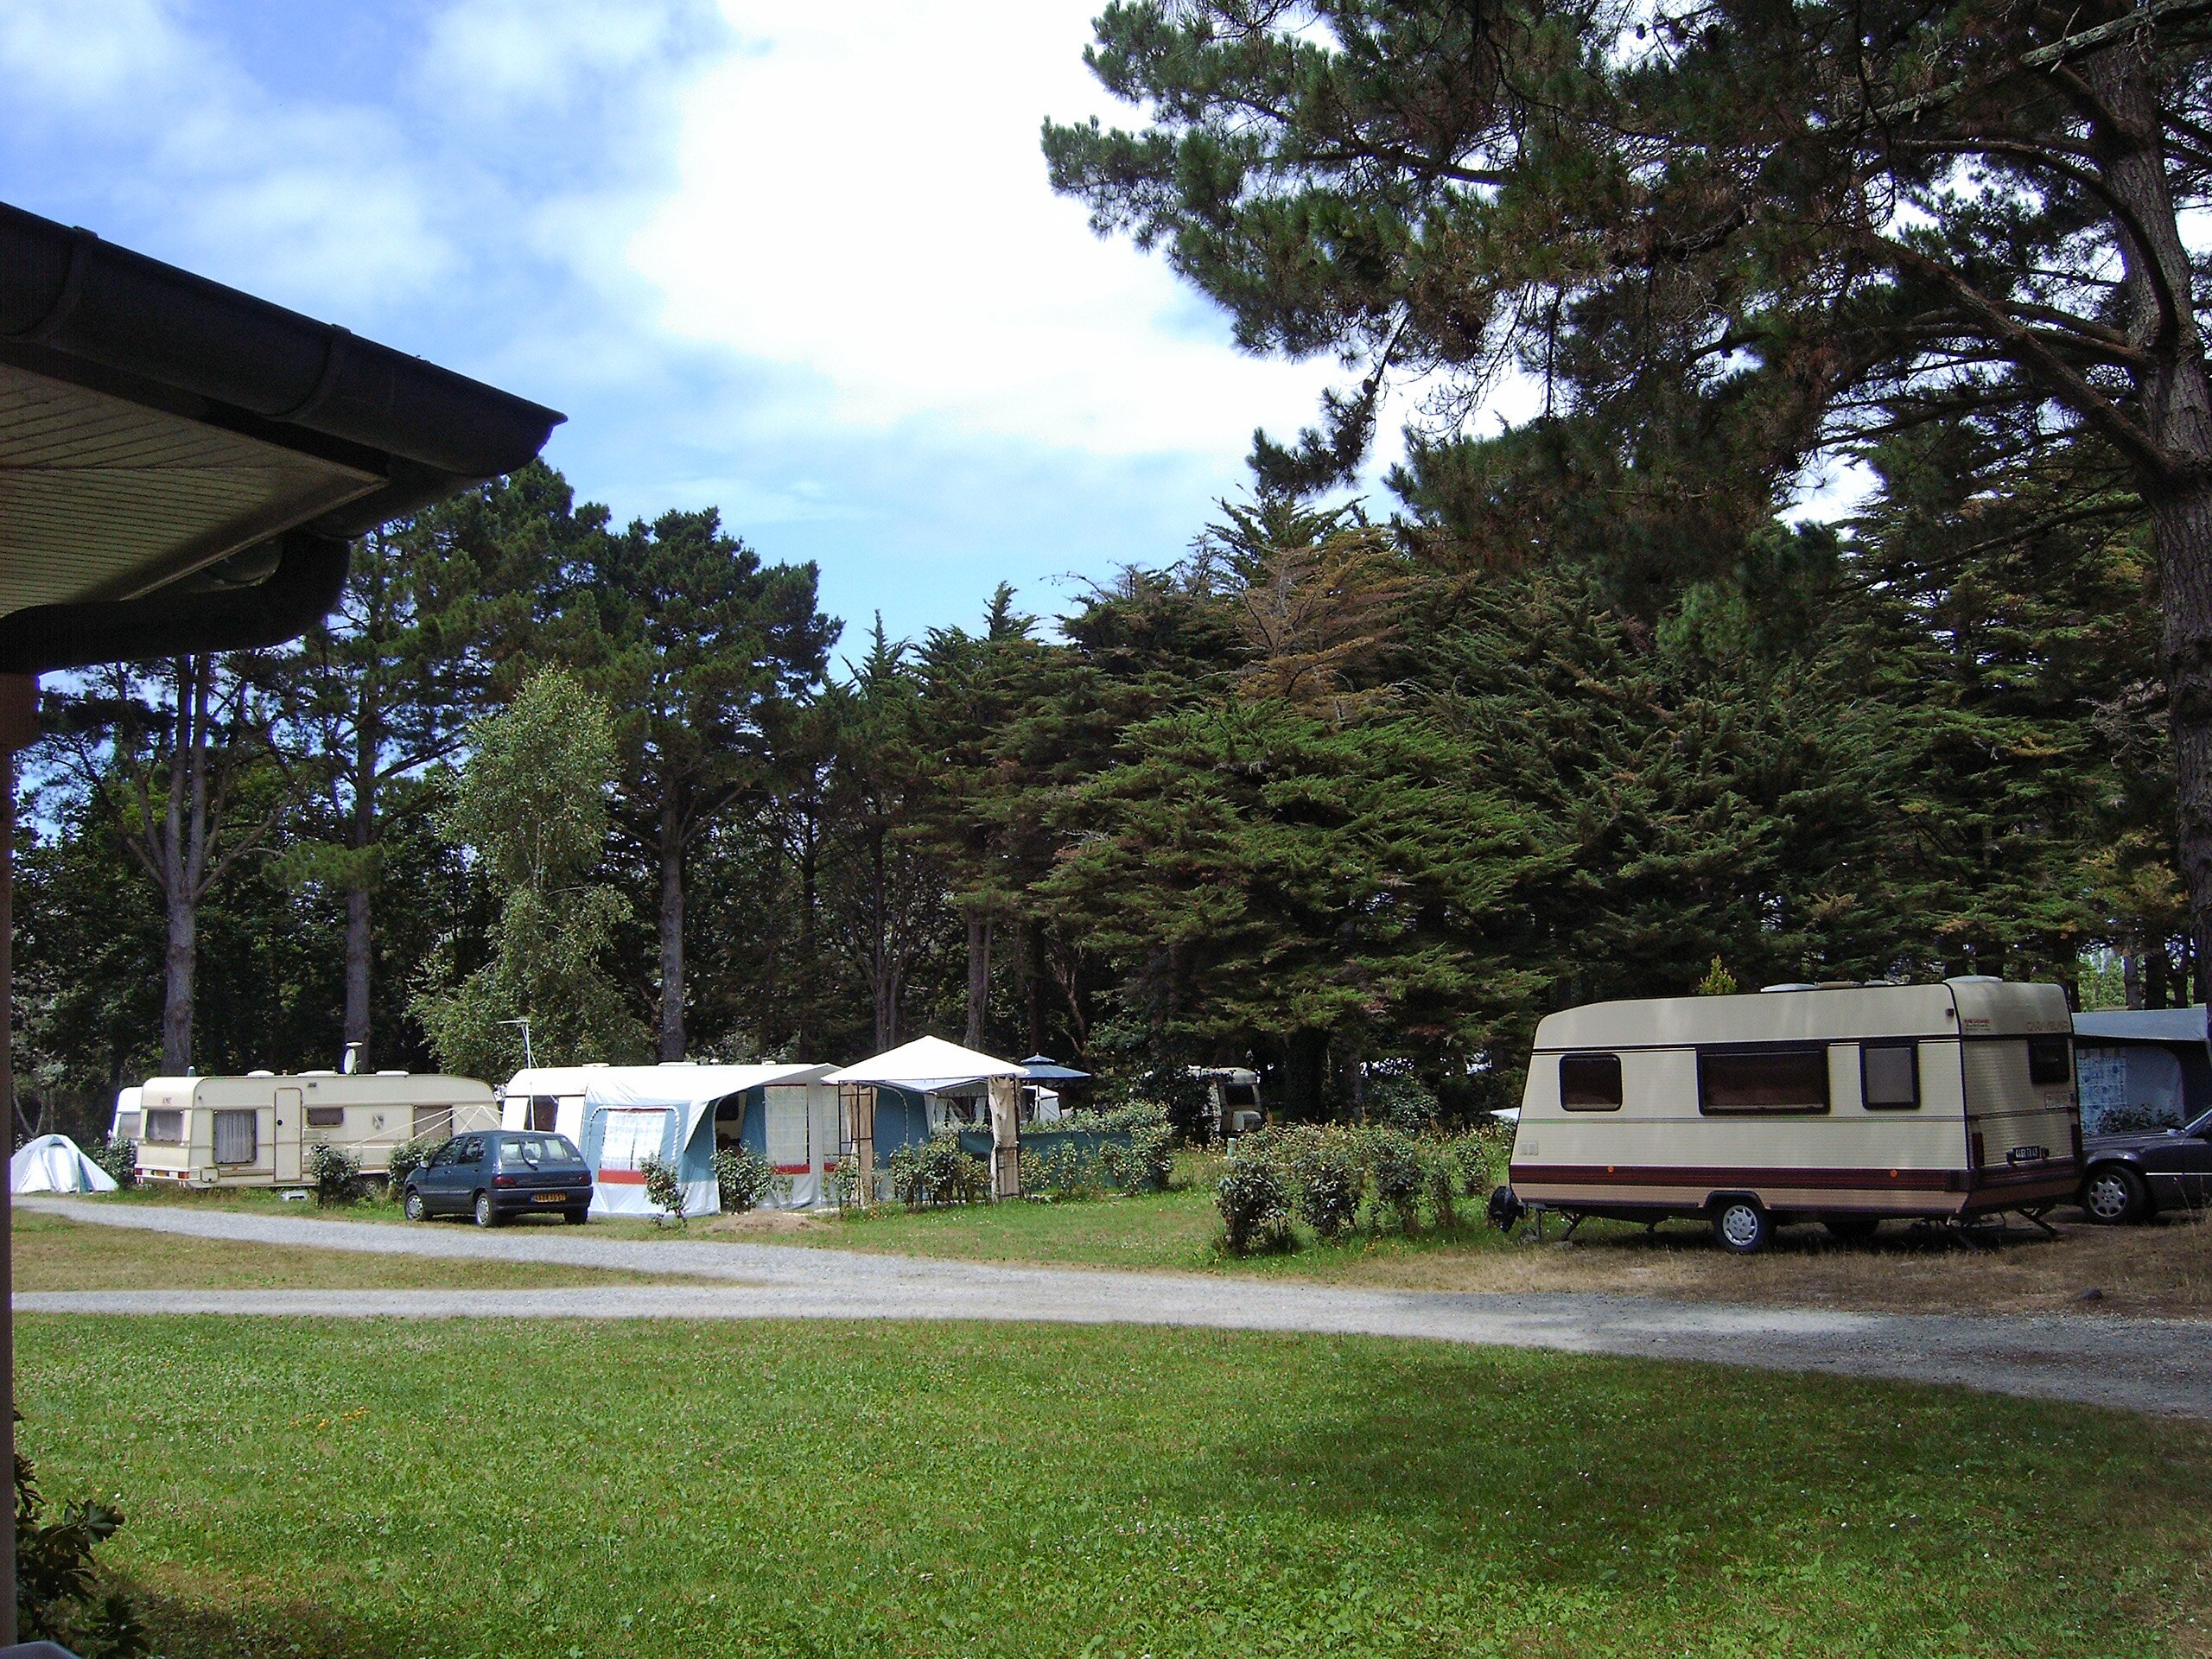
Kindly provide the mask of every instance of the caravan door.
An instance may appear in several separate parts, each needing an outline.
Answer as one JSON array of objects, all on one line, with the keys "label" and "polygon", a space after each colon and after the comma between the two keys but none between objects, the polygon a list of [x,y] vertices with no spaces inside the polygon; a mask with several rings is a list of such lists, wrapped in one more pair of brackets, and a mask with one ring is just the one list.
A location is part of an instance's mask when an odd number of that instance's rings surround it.
[{"label": "caravan door", "polygon": [[302,1129],[304,1113],[302,1091],[296,1088],[283,1088],[276,1090],[274,1140],[275,1178],[278,1184],[298,1182],[302,1179]]}]

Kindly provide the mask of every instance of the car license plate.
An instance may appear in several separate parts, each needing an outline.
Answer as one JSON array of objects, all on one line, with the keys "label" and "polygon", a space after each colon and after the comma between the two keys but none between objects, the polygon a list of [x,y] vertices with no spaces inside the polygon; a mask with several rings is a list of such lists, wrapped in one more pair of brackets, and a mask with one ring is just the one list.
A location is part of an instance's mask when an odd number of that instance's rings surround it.
[{"label": "car license plate", "polygon": [[563,1202],[567,1195],[558,1192],[541,1192],[534,1195],[533,1202],[543,1204]]},{"label": "car license plate", "polygon": [[2007,1160],[2009,1164],[2033,1163],[2047,1160],[2050,1155],[2048,1148],[2039,1146],[2012,1147],[2007,1154]]}]

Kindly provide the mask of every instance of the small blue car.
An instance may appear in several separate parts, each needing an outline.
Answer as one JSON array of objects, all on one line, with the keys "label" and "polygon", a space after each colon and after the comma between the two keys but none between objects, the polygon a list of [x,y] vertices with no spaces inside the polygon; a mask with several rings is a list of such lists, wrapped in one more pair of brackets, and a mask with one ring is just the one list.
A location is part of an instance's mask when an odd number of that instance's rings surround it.
[{"label": "small blue car", "polygon": [[442,1215],[471,1215],[480,1227],[492,1227],[520,1214],[558,1214],[571,1225],[586,1223],[594,1190],[591,1174],[580,1153],[564,1135],[538,1131],[488,1131],[456,1135],[440,1147],[427,1163],[406,1176],[403,1190],[404,1213],[412,1222]]}]

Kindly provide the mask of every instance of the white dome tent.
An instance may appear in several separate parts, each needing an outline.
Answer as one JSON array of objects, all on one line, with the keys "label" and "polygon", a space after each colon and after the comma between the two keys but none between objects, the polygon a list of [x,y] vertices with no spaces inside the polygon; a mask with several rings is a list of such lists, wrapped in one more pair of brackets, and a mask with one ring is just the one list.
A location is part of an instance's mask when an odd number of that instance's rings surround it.
[{"label": "white dome tent", "polygon": [[73,1193],[116,1192],[118,1185],[68,1137],[57,1133],[35,1137],[14,1154],[10,1162],[10,1191],[17,1194],[45,1192]]}]

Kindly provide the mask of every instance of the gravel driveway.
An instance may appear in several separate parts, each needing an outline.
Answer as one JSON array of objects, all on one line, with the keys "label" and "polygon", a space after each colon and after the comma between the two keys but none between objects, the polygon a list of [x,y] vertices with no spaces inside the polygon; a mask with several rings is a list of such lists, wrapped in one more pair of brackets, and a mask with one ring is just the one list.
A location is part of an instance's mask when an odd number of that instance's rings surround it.
[{"label": "gravel driveway", "polygon": [[22,1206],[80,1221],[251,1243],[614,1269],[698,1278],[698,1285],[516,1290],[86,1291],[17,1294],[18,1313],[195,1313],[324,1317],[919,1319],[1142,1324],[1395,1337],[1875,1376],[2212,1419],[2212,1330],[2202,1324],[2113,1317],[1905,1315],[1698,1303],[1612,1294],[1391,1292],[1201,1276],[1012,1267],[736,1243],[594,1238],[585,1232],[384,1224],[107,1205],[61,1199],[20,1199]]}]

